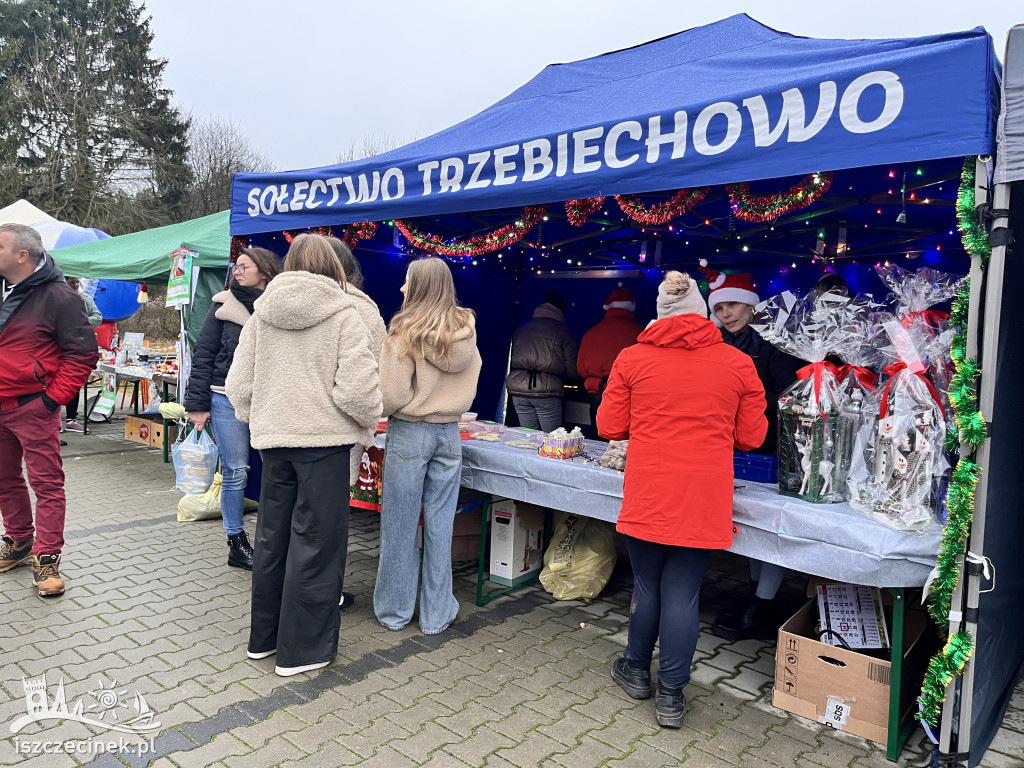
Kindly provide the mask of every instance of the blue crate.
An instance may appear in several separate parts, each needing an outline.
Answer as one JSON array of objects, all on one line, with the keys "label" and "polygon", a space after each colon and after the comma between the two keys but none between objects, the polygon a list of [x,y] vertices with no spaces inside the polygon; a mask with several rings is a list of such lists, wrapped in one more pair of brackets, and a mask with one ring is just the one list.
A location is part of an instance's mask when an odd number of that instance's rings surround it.
[{"label": "blue crate", "polygon": [[734,452],[734,473],[736,480],[745,479],[753,482],[772,483],[778,483],[778,456],[739,452]]}]

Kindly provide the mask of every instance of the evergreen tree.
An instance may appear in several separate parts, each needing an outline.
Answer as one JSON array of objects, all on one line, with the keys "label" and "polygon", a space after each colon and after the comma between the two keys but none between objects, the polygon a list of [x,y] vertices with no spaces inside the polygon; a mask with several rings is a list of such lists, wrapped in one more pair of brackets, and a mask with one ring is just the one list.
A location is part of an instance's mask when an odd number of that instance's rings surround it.
[{"label": "evergreen tree", "polygon": [[0,107],[0,170],[12,172],[18,183],[20,195],[56,217],[84,226],[94,226],[115,233],[178,220],[192,178],[187,162],[187,122],[170,102],[172,93],[160,81],[167,62],[151,57],[152,34],[142,5],[132,0],[0,0]]}]

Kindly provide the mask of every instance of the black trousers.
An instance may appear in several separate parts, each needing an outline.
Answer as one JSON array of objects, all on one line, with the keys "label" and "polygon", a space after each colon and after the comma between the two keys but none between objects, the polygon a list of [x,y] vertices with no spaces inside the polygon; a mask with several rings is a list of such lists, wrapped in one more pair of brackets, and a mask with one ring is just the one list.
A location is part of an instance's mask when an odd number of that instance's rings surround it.
[{"label": "black trousers", "polygon": [[347,549],[350,492],[349,471],[349,451],[347,447],[324,457],[310,461],[273,459],[268,451],[264,456],[260,506],[257,524],[252,579],[252,599],[249,650],[256,653],[277,649],[276,664],[281,667],[292,667],[333,660],[337,653],[340,626],[339,603]]},{"label": "black trousers", "polygon": [[80,405],[81,395],[81,389],[75,393],[73,398],[65,405],[67,420],[77,420]]}]

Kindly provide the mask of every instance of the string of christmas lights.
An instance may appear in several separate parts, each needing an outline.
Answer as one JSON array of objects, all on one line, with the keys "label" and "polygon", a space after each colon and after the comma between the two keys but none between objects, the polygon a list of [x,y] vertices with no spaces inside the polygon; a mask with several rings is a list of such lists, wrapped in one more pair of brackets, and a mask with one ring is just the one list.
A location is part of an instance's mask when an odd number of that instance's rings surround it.
[{"label": "string of christmas lights", "polygon": [[631,195],[616,195],[615,199],[623,213],[632,220],[640,224],[651,226],[663,224],[687,212],[700,202],[708,194],[709,188],[705,187],[687,189],[680,189],[668,200],[646,207],[639,197]]},{"label": "string of christmas lights", "polygon": [[540,222],[547,210],[547,205],[525,207],[521,216],[517,221],[486,234],[477,235],[462,241],[445,241],[434,235],[422,232],[409,222],[396,219],[394,224],[416,249],[439,255],[464,258],[469,258],[497,251],[521,241],[532,228]]},{"label": "string of christmas lights", "polygon": [[586,221],[588,215],[595,212],[600,209],[604,201],[605,197],[594,197],[596,198],[576,199],[567,200],[565,204],[567,219],[570,224],[575,227],[581,227]]},{"label": "string of christmas lights", "polygon": [[750,193],[749,183],[727,184],[726,188],[730,197],[730,207],[735,217],[745,221],[760,223],[772,221],[789,212],[808,207],[822,197],[830,188],[833,177],[833,173],[814,173],[807,176],[787,191],[771,195],[758,196]]}]

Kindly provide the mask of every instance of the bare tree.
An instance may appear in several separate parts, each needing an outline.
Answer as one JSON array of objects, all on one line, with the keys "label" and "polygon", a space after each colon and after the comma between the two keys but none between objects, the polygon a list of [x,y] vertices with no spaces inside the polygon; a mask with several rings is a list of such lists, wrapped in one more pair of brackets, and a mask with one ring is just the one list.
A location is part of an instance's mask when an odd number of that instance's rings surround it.
[{"label": "bare tree", "polygon": [[336,158],[336,163],[341,164],[374,156],[394,149],[409,142],[398,142],[392,138],[385,132],[382,136],[375,136],[365,135],[360,142],[352,140],[348,149],[338,154]]},{"label": "bare tree", "polygon": [[212,117],[206,118],[193,118],[188,133],[189,153],[188,160],[194,179],[193,185],[188,194],[188,207],[189,219],[211,214],[230,208],[232,174],[240,172],[265,172],[277,169],[268,157],[256,148],[236,124],[229,120]]}]

